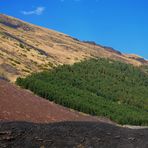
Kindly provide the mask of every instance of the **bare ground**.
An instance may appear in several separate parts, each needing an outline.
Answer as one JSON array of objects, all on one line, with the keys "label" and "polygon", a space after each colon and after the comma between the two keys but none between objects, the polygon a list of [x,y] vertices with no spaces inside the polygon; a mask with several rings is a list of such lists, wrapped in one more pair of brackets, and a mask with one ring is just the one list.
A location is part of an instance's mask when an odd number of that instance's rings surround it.
[{"label": "bare ground", "polygon": [[3,80],[0,80],[0,121],[25,121],[37,123],[47,123],[51,122],[70,121],[106,121],[111,122],[106,119],[94,117],[84,114],[78,112],[64,107],[56,104],[54,103],[36,96],[32,93],[30,91],[24,90],[18,87]]},{"label": "bare ground", "polygon": [[[131,129],[123,127],[118,126],[114,123],[107,119],[94,117],[74,111],[51,102],[41,98],[28,91],[22,89],[1,79],[0,82],[0,122],[0,148],[50,148],[48,147],[57,148],[86,148],[148,148],[148,128],[138,129]],[[33,122],[35,123],[28,123]]]},{"label": "bare ground", "polygon": [[1,122],[0,125],[0,147],[2,148],[6,147],[11,148],[148,148],[148,129],[133,130],[131,129],[118,127],[114,125],[104,123],[92,122],[67,122],[59,123],[41,124],[37,124],[22,122],[13,122],[5,123]]}]

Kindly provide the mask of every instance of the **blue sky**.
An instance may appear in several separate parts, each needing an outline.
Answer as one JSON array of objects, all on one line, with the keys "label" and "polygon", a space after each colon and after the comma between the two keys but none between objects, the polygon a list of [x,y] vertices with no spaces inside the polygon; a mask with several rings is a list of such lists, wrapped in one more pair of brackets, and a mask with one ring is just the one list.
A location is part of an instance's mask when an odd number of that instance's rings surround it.
[{"label": "blue sky", "polygon": [[110,46],[125,53],[134,53],[142,56],[148,59],[148,0],[0,0],[0,13],[2,13],[16,17],[28,22],[65,33],[81,40],[87,40],[94,41],[99,44]]}]

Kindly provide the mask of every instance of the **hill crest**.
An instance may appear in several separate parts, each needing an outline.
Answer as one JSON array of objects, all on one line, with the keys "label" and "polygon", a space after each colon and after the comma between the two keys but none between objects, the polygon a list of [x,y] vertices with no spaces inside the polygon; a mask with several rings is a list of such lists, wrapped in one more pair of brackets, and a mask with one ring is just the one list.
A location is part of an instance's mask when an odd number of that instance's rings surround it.
[{"label": "hill crest", "polygon": [[148,65],[148,61],[144,60],[140,60],[136,58],[132,58],[117,51],[112,48],[90,43],[91,42],[83,42],[76,39],[65,34],[61,33],[51,30],[27,23],[18,19],[1,14],[0,15],[0,76],[6,77],[9,80],[13,82],[19,76],[23,77],[33,72],[38,72],[52,68],[59,65],[66,64],[72,64],[80,61],[86,59],[98,57],[102,57],[117,60],[138,66],[144,65]]}]

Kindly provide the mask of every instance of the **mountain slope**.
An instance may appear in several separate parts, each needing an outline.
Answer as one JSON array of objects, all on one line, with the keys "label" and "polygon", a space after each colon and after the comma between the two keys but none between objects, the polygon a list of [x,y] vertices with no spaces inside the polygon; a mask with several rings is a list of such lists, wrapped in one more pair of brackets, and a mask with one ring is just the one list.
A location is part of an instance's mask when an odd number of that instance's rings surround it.
[{"label": "mountain slope", "polygon": [[72,108],[76,110],[94,115],[107,117],[121,124],[146,125],[148,125],[148,75],[141,71],[141,69],[125,63],[114,61],[115,60],[102,59],[92,59],[71,65],[66,65],[58,67],[52,70],[34,74],[27,77],[23,79],[19,77],[16,82],[21,86],[32,91],[38,95],[45,98],[65,106]]},{"label": "mountain slope", "polygon": [[33,72],[38,72],[44,70],[49,69],[55,66],[63,64],[72,64],[91,57],[102,57],[109,58],[122,61],[128,63],[138,66],[147,64],[147,61],[143,60],[138,60],[134,58],[129,57],[126,55],[124,55],[117,51],[111,48],[100,46],[91,42],[82,42],[76,39],[62,33],[36,26],[8,16],[0,14],[0,75],[7,78],[11,81],[15,81],[18,76],[25,76]]},{"label": "mountain slope", "polygon": [[126,128],[123,128],[108,124],[103,123],[83,122],[67,122],[59,123],[41,124],[37,124],[22,122],[11,122],[7,123],[0,123],[0,147],[22,148],[33,148],[31,147],[40,148],[76,148],[147,148],[148,146],[148,139],[147,141],[148,133],[148,129],[144,129],[134,130]]},{"label": "mountain slope", "polygon": [[99,121],[106,121],[107,123],[107,120],[95,117],[94,117],[84,114],[78,112],[61,106],[54,103],[46,100],[34,95],[34,94],[25,90],[21,89],[16,86],[9,83],[3,80],[0,80],[0,121],[24,121],[38,123],[61,122],[59,121]]}]

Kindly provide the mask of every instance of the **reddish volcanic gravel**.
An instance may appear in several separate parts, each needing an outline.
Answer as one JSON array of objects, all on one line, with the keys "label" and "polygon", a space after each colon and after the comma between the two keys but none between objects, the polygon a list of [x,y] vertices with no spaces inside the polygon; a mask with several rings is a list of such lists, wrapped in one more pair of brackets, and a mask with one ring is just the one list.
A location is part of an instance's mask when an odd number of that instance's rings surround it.
[{"label": "reddish volcanic gravel", "polygon": [[61,106],[49,101],[35,95],[29,91],[20,88],[3,80],[0,80],[0,121],[25,121],[39,123],[57,122],[62,121],[100,121],[101,119],[83,114],[69,109]]}]

